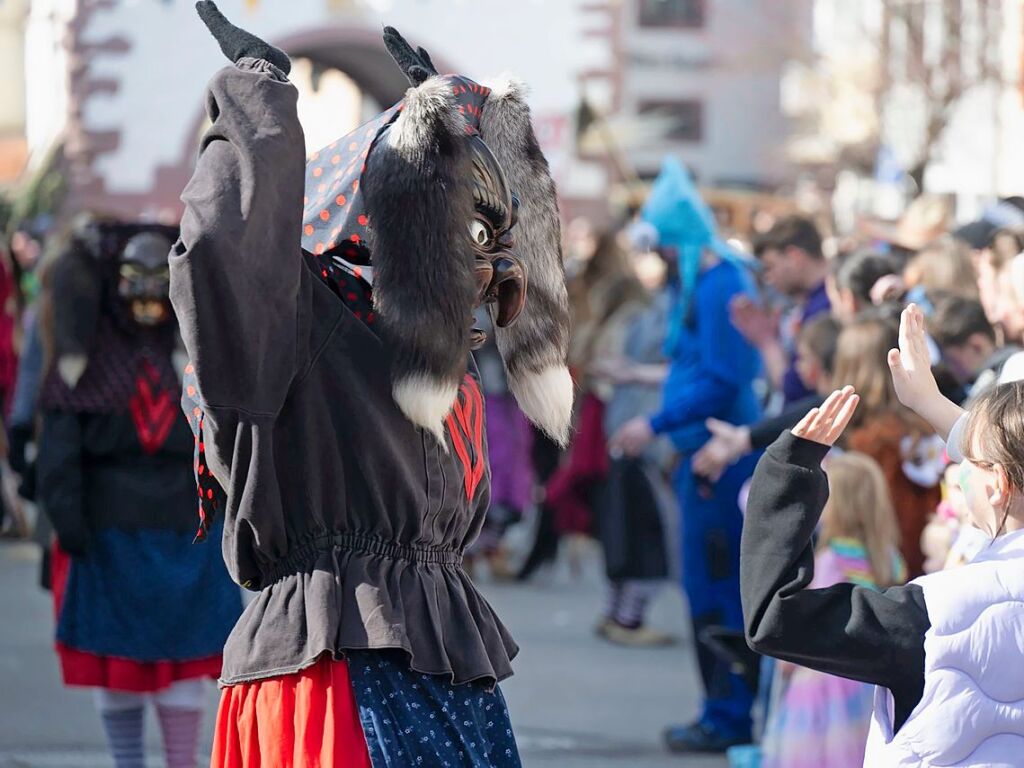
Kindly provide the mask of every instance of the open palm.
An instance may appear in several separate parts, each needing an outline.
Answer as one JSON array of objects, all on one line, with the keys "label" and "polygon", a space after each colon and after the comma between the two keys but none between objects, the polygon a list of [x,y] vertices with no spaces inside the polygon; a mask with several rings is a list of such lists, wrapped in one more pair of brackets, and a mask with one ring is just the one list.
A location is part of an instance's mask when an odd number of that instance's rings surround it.
[{"label": "open palm", "polygon": [[791,431],[795,436],[829,446],[834,444],[849,423],[859,402],[859,397],[850,385],[843,389],[833,392],[820,407],[812,409]]},{"label": "open palm", "polygon": [[911,304],[902,311],[899,333],[899,350],[889,350],[888,361],[894,386],[900,402],[906,406],[915,410],[923,404],[940,396],[938,387],[931,369],[931,358],[925,336],[925,320],[922,312],[915,304]]}]

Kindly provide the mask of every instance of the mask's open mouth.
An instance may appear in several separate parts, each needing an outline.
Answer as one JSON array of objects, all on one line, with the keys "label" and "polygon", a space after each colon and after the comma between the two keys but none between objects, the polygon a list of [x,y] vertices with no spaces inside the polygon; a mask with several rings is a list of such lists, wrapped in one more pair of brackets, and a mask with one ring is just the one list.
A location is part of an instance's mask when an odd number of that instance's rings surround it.
[{"label": "mask's open mouth", "polygon": [[[477,306],[485,304],[496,304],[495,325],[504,328],[513,324],[522,312],[526,302],[526,272],[517,258],[508,252],[500,252],[492,258],[476,255],[475,270],[478,294]],[[474,327],[471,331],[471,348],[476,350],[486,342],[487,336],[483,330]]]},{"label": "mask's open mouth", "polygon": [[150,299],[133,299],[131,302],[131,309],[134,320],[139,324],[146,326],[155,326],[163,323],[168,319],[169,313],[166,300]]}]

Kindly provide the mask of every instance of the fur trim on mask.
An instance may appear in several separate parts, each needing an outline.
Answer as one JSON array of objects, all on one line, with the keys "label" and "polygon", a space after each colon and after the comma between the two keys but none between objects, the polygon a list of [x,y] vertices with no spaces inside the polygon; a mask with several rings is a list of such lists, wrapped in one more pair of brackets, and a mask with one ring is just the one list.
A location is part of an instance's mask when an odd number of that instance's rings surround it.
[{"label": "fur trim on mask", "polygon": [[560,224],[554,183],[534,132],[524,83],[509,77],[487,84],[492,90],[485,103],[480,121],[480,135],[495,155],[504,170],[511,188],[520,200],[518,222],[513,230],[516,243],[515,249],[528,275],[527,301],[523,312],[511,328],[495,328],[496,341],[507,371],[510,389],[524,412],[535,424],[563,446],[568,442],[574,392],[566,364],[569,338],[569,314],[562,262]]},{"label": "fur trim on mask", "polygon": [[476,290],[468,226],[473,214],[472,169],[464,120],[458,112],[450,85],[437,76],[407,91],[402,112],[372,149],[363,178],[370,250],[374,269],[373,297],[381,334],[392,353],[393,397],[410,421],[432,432],[444,445],[444,421],[453,405],[466,368]]},{"label": "fur trim on mask", "polygon": [[439,140],[441,136],[462,136],[465,131],[465,121],[458,112],[451,85],[440,77],[432,77],[419,86],[410,89],[406,92],[401,113],[388,130],[386,139],[389,146],[404,155],[416,155]]}]

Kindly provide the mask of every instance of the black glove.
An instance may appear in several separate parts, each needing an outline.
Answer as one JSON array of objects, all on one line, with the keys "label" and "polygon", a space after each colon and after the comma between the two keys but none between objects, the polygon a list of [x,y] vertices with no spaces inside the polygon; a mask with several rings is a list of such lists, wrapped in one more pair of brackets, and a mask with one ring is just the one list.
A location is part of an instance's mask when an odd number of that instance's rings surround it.
[{"label": "black glove", "polygon": [[57,538],[61,548],[69,555],[74,556],[83,556],[88,553],[91,537],[89,530],[83,525],[81,526],[76,526],[74,530],[67,529],[57,532]]},{"label": "black glove", "polygon": [[33,429],[28,425],[11,426],[8,432],[8,442],[9,446],[8,461],[11,468],[19,475],[24,475],[27,465],[27,447],[33,438]]},{"label": "black glove", "polygon": [[405,74],[411,85],[416,86],[438,73],[428,53],[420,46],[415,52],[409,44],[395,28],[388,26],[384,28],[383,39],[388,52]]},{"label": "black glove", "polygon": [[248,32],[237,27],[225,18],[214,2],[206,0],[196,3],[197,12],[216,40],[224,54],[234,63],[245,57],[265,60],[277,67],[286,75],[290,72],[291,64],[290,60],[284,52]]},{"label": "black glove", "polygon": [[24,472],[21,473],[21,480],[17,490],[18,496],[27,501],[35,501],[37,493],[37,481],[36,464],[33,462],[26,466]]}]

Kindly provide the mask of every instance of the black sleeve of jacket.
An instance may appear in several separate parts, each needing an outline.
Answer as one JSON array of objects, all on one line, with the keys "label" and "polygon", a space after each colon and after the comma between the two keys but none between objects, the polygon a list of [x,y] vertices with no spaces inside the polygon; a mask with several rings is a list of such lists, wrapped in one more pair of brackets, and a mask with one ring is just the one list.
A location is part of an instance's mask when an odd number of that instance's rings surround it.
[{"label": "black sleeve of jacket", "polygon": [[267,62],[243,58],[238,65],[224,68],[213,77],[207,90],[207,111],[213,123],[203,137],[195,172],[181,195],[185,206],[179,237],[170,257],[170,296],[195,373],[204,407],[228,407],[270,416],[279,412],[300,362],[297,338],[300,282],[305,269],[300,249],[305,169],[303,133],[296,114],[297,91],[281,72]]},{"label": "black sleeve of jacket", "polygon": [[81,458],[82,438],[78,414],[66,411],[48,410],[43,412],[43,423],[36,466],[38,474],[38,497],[56,532],[61,547],[71,555],[80,555],[86,552],[90,538],[89,527],[84,515]]},{"label": "black sleeve of jacket", "polygon": [[821,406],[824,398],[815,394],[801,399],[785,406],[781,412],[775,416],[763,419],[749,427],[751,450],[756,451],[765,449],[775,441],[783,431],[787,431],[791,429],[813,408]]},{"label": "black sleeve of jacket", "polygon": [[752,483],[741,543],[741,589],[747,641],[758,652],[831,674],[883,686],[892,692],[895,702],[895,728],[901,726],[921,698],[924,681],[924,636],[930,625],[921,588],[912,584],[880,592],[844,583],[823,589],[806,589],[813,577],[814,553],[811,540],[828,496],[827,478],[820,466],[828,447],[785,434],[769,448],[757,467]]}]

